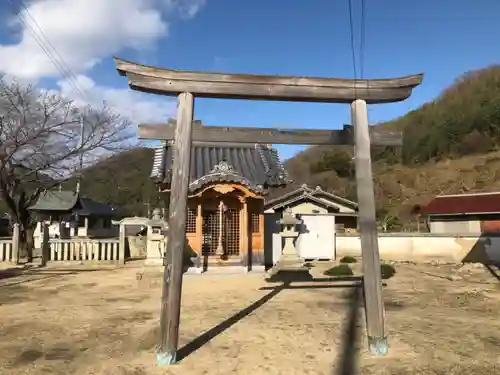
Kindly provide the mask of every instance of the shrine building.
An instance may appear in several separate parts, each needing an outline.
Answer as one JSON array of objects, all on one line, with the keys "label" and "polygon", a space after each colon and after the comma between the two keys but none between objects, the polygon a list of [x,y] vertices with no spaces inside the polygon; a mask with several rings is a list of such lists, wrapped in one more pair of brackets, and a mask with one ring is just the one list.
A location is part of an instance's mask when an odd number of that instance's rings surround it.
[{"label": "shrine building", "polygon": [[[269,188],[285,186],[288,180],[287,175],[279,158],[277,150],[268,145],[258,144],[203,143],[193,142],[191,157],[188,206],[186,232],[189,247],[201,257],[205,264],[244,266],[250,269],[254,266],[262,266],[264,262],[264,222],[263,217],[265,196]],[[173,142],[169,141],[155,150],[154,163],[151,176],[161,192],[169,193],[171,187]]]}]

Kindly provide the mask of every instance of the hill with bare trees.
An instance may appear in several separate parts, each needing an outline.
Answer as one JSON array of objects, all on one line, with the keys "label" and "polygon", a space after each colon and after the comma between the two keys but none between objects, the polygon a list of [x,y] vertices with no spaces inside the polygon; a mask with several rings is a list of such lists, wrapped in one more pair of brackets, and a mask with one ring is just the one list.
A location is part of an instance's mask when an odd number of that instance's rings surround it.
[{"label": "hill with bare trees", "polygon": [[[411,222],[412,209],[415,205],[424,204],[437,194],[469,192],[496,191],[500,189],[500,66],[494,66],[465,74],[433,101],[393,121],[375,125],[403,130],[404,146],[400,149],[372,148],[376,200],[379,216],[397,217],[401,223]],[[150,203],[152,207],[161,206],[161,199],[149,177],[152,164],[152,150],[144,148],[129,150],[104,160],[89,168],[83,173],[82,194],[121,207],[129,214],[144,214],[148,211],[145,204]],[[271,195],[276,196],[304,182],[312,186],[318,185],[331,192],[355,200],[354,168],[351,147],[328,147],[323,146],[309,148],[286,161],[285,166],[294,182],[288,188],[272,190]]]}]

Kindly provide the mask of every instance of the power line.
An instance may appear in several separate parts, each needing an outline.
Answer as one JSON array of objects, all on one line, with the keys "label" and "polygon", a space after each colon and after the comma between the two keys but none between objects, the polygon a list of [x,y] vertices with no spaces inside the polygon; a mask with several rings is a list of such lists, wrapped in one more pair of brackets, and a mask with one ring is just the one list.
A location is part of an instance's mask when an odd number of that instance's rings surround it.
[{"label": "power line", "polygon": [[[17,13],[19,19],[22,24],[30,33],[41,49],[53,64],[62,76],[66,79],[68,83],[82,98],[89,99],[84,90],[81,89],[75,75],[64,61],[62,57],[41,28],[29,11],[29,10],[22,0],[20,2],[21,6],[36,26],[42,36],[41,38],[36,31],[27,21],[21,12]],[[42,38],[43,36],[53,51],[53,53]],[[11,5],[15,7],[13,0],[8,0]]]},{"label": "power line", "polygon": [[[75,75],[69,66],[65,63],[64,58],[60,55],[55,47],[42,29],[25,4],[23,0],[20,0],[20,5],[36,27],[41,35],[40,37],[27,21],[21,11],[17,12],[19,19],[22,24],[30,33],[41,49],[73,89],[81,98],[90,101],[85,89],[82,89]],[[84,139],[84,126],[83,117],[80,116],[80,121],[81,133],[80,138],[81,146],[83,149]],[[81,173],[79,173],[76,189],[76,192],[79,193],[80,189]],[[80,171],[82,170],[83,162],[83,155],[80,151],[79,162]],[[14,7],[13,0],[8,0],[10,4]],[[43,37],[48,45],[44,42]]]},{"label": "power line", "polygon": [[[356,43],[354,21],[354,16],[352,0],[348,0],[349,12],[349,19],[350,35],[351,49],[353,69],[354,75],[354,79],[364,78],[364,54],[365,50],[366,28],[366,0],[361,0],[361,8],[360,33],[359,38],[360,42],[359,47],[359,61],[357,61],[356,56]],[[360,73],[358,77],[358,75],[358,68]]]},{"label": "power line", "polygon": [[24,9],[26,13],[32,21],[33,23],[39,31],[42,36],[51,48],[54,53],[56,57],[59,61],[61,66],[68,77],[70,77],[71,81],[75,84],[76,88],[80,95],[86,97],[86,94],[80,90],[79,84],[77,79],[75,75],[69,67],[65,62],[63,57],[59,54],[57,50],[50,40],[46,35],[36,20],[32,15],[25,3],[21,0],[21,5]]},{"label": "power line", "polygon": [[349,10],[350,35],[351,47],[352,57],[353,71],[354,75],[354,79],[357,79],[356,57],[355,39],[354,34],[353,13],[352,0],[348,0]]},{"label": "power line", "polygon": [[366,15],[366,0],[361,0],[361,17],[360,44],[360,78],[364,78],[364,62],[365,42],[365,37],[366,31],[365,33]]}]

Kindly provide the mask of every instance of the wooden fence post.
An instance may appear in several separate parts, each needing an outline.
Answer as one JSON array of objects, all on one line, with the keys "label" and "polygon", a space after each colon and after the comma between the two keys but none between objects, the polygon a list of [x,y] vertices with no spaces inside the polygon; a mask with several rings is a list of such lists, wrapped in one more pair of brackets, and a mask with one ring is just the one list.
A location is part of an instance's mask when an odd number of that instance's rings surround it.
[{"label": "wooden fence post", "polygon": [[167,253],[164,259],[163,289],[162,293],[160,327],[161,340],[157,353],[157,365],[175,364],[178,345],[183,269],[183,262],[186,239],[186,226],[190,163],[192,143],[192,127],[194,107],[194,96],[190,93],[184,92],[178,96],[178,110],[173,159],[172,177],[169,212],[169,236],[167,244]]},{"label": "wooden fence post", "polygon": [[12,246],[12,257],[11,261],[15,264],[19,264],[19,260],[20,252],[19,253],[20,247],[20,227],[18,223],[13,224]]},{"label": "wooden fence post", "polygon": [[125,264],[125,251],[126,245],[125,226],[122,224],[120,224],[119,229],[119,248],[118,263],[121,264]]},{"label": "wooden fence post", "polygon": [[362,251],[363,275],[363,283],[369,350],[376,355],[387,355],[388,347],[384,324],[384,308],[382,295],[381,274],[375,208],[374,187],[372,173],[369,128],[366,101],[359,99],[351,103],[351,113],[355,137],[355,168],[358,205],[360,235]]}]

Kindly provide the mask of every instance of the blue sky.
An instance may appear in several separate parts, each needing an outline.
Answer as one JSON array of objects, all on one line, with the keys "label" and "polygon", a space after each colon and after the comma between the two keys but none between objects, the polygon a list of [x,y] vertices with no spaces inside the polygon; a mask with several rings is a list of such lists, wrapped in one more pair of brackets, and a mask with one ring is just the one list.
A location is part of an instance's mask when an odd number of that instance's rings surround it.
[{"label": "blue sky", "polygon": [[[168,36],[159,37],[146,48],[116,48],[85,73],[101,86],[125,89],[126,79],[118,76],[110,59],[112,54],[143,63],[179,69],[267,74],[298,75],[353,78],[349,26],[348,0],[286,0],[232,0],[207,0],[195,15],[189,18],[162,13],[169,21]],[[376,123],[396,118],[434,98],[464,72],[494,64],[500,60],[499,38],[500,34],[500,1],[496,0],[384,1],[366,0],[364,75],[368,78],[388,78],[423,72],[425,76],[423,84],[415,90],[411,98],[400,103],[369,106],[370,123]],[[195,117],[208,125],[272,126],[338,129],[350,122],[348,105],[197,99]],[[353,0],[355,38],[359,43],[360,29],[360,0]],[[0,43],[15,43],[18,38],[13,29],[2,26]],[[283,158],[289,157],[301,148],[291,146],[279,146]],[[43,76],[40,82],[47,86],[54,86],[55,77]],[[359,67],[359,45],[356,49]]]}]

